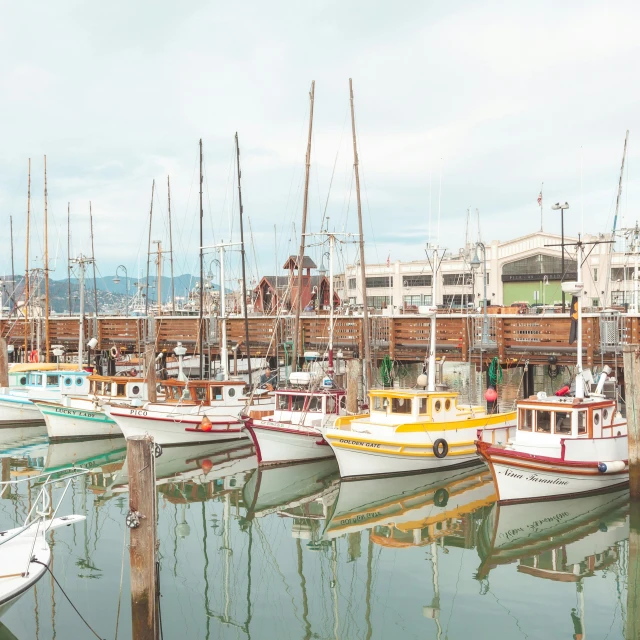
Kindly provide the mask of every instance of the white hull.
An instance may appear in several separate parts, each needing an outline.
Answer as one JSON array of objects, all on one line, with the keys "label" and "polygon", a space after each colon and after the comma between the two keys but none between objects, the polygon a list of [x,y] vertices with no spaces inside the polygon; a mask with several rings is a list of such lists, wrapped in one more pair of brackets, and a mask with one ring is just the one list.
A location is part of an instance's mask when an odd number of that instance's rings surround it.
[{"label": "white hull", "polygon": [[441,458],[421,456],[413,456],[405,454],[382,453],[364,450],[347,449],[336,446],[332,448],[338,461],[342,478],[409,473],[423,471],[449,469],[479,461],[477,455],[472,453]]},{"label": "white hull", "polygon": [[[547,498],[605,491],[617,486],[622,486],[627,483],[629,478],[628,469],[621,473],[600,473],[596,471],[587,475],[572,473],[559,468],[546,470],[528,469],[502,462],[492,461],[494,477],[498,492],[498,498],[500,502],[537,500]],[[575,471],[584,471],[583,468]]]},{"label": "white hull", "polygon": [[142,409],[119,409],[107,408],[107,412],[117,423],[125,437],[150,435],[159,445],[171,445],[205,443],[210,443],[225,440],[240,439],[247,438],[242,429],[242,423],[233,422],[233,418],[229,417],[230,423],[211,416],[209,420],[213,423],[211,431],[204,431],[198,430],[204,415],[184,415],[172,413],[164,413]]},{"label": "white hull", "polygon": [[49,440],[120,437],[122,433],[117,424],[107,416],[104,410],[91,408],[94,404],[87,402],[85,407],[64,406],[59,403],[38,403],[46,424]]},{"label": "white hull", "polygon": [[44,421],[43,417],[37,406],[27,400],[23,401],[16,399],[6,399],[0,398],[0,425],[13,425],[29,423],[40,424]]},{"label": "white hull", "polygon": [[256,447],[259,464],[263,465],[276,464],[284,464],[293,462],[314,460],[333,457],[332,449],[326,443],[320,433],[314,429],[303,428],[299,429],[280,429],[272,427],[261,427],[258,423],[254,422],[245,427],[250,434]]},{"label": "white hull", "polygon": [[126,456],[126,441],[121,437],[119,438],[93,439],[85,441],[68,441],[49,444],[44,471],[51,472],[70,467],[89,469],[98,472],[103,465],[115,463],[123,461]]}]

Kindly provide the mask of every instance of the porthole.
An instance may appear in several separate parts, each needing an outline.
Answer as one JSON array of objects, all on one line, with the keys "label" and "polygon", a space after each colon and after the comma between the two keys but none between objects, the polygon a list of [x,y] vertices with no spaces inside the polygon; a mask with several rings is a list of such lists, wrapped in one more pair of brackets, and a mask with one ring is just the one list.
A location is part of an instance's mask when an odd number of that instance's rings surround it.
[{"label": "porthole", "polygon": [[26,385],[27,381],[27,380],[26,376],[22,376],[19,382],[21,386],[22,386]]},{"label": "porthole", "polygon": [[77,377],[76,380],[76,384],[77,386],[81,386],[83,383],[83,378],[81,377]]},{"label": "porthole", "polygon": [[229,398],[230,397],[234,397],[236,393],[236,390],[234,388],[230,388],[228,391]]},{"label": "porthole", "polygon": [[604,409],[603,412],[603,421],[607,421],[609,416],[609,412],[608,409]]},{"label": "porthole", "polygon": [[448,398],[445,402],[445,410],[448,411],[450,410],[451,406],[451,400],[449,399]]},{"label": "porthole", "polygon": [[600,417],[599,413],[595,413],[593,419],[594,425],[598,425],[600,421]]},{"label": "porthole", "polygon": [[442,404],[440,400],[437,400],[434,404],[434,408],[436,412],[439,412],[441,410],[442,406]]},{"label": "porthole", "polygon": [[67,387],[72,385],[73,381],[71,377],[66,377],[64,380],[64,385],[67,386]]},{"label": "porthole", "polygon": [[134,385],[131,389],[131,390],[134,395],[138,395],[140,392],[140,388],[138,385]]}]

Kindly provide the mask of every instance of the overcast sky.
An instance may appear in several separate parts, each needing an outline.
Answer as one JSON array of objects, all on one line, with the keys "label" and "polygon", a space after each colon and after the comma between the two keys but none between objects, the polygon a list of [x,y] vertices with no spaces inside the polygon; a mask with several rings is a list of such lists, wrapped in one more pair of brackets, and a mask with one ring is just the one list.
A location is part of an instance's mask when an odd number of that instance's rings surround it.
[{"label": "overcast sky", "polygon": [[[512,2],[343,1],[226,3],[209,1],[13,2],[2,0],[0,28],[0,113],[4,116],[0,144],[0,271],[10,272],[8,217],[13,215],[16,273],[24,270],[28,157],[32,159],[32,266],[42,265],[43,155],[47,154],[52,277],[66,277],[66,202],[71,202],[73,253],[89,251],[88,202],[92,201],[99,272],[107,276],[123,263],[132,275],[144,268],[152,179],[156,180],[153,238],[168,246],[166,179],[171,174],[176,271],[197,273],[198,189],[198,139],[203,138],[205,163],[205,244],[230,239],[230,219],[237,240],[237,190],[233,182],[234,132],[240,135],[244,206],[251,275],[271,273],[289,252],[297,254],[300,228],[310,82],[316,80],[308,231],[318,231],[325,208],[332,229],[356,232],[356,206],[347,79],[353,77],[368,261],[422,258],[428,230],[430,195],[434,234],[440,200],[440,244],[455,252],[464,242],[466,210],[480,211],[482,238],[504,240],[540,229],[538,194],[544,181],[545,230],[559,231],[558,215],[549,208],[554,201],[568,200],[567,233],[580,231],[582,202],[586,232],[603,232],[611,229],[625,130],[630,134],[620,216],[635,224],[639,201],[640,143],[639,2]],[[351,260],[355,248],[347,246],[346,257]],[[309,251],[319,261],[321,249]]]}]

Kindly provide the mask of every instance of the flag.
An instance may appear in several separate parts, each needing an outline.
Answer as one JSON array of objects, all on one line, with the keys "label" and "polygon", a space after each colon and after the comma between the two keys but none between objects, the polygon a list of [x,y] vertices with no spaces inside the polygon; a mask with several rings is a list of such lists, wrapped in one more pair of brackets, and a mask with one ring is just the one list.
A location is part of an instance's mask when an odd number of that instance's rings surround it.
[{"label": "flag", "polygon": [[387,267],[391,266],[390,265],[390,252],[387,259]]},{"label": "flag", "polygon": [[571,345],[575,342],[577,338],[578,320],[578,296],[573,296],[571,301],[570,314],[571,322],[569,340],[569,344]]},{"label": "flag", "polygon": [[542,206],[542,192],[541,190],[538,196],[537,201],[537,202],[539,206]]}]

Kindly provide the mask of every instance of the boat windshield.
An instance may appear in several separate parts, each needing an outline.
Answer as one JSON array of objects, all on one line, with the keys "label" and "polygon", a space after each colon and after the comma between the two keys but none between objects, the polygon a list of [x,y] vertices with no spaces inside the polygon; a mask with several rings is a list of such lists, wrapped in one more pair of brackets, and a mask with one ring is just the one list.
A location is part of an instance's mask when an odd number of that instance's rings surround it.
[{"label": "boat windshield", "polygon": [[58,387],[59,385],[59,375],[53,375],[49,374],[48,376],[47,374],[47,386],[53,386]]},{"label": "boat windshield", "polygon": [[543,433],[551,433],[551,418],[552,412],[545,410],[536,410],[536,431]]},{"label": "boat windshield", "polygon": [[285,394],[277,394],[277,405],[279,410],[288,410],[289,406],[289,396]]},{"label": "boat windshield", "polygon": [[409,414],[411,413],[411,399],[405,398],[392,398],[392,413]]},{"label": "boat windshield", "polygon": [[313,412],[322,412],[322,396],[312,396],[309,398],[308,411]]}]

